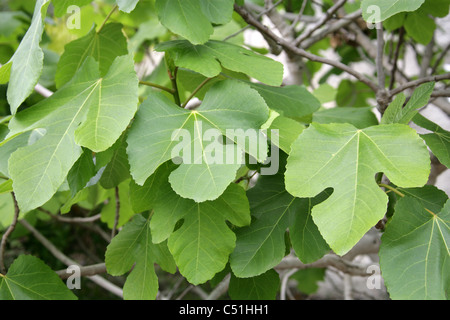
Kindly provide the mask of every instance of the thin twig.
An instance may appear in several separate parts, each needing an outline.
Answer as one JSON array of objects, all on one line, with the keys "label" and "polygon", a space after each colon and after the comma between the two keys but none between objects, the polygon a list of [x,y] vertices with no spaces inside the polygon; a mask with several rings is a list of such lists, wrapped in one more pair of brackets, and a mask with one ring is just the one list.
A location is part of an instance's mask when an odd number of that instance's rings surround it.
[{"label": "thin twig", "polygon": [[192,98],[208,83],[212,78],[206,78],[191,94],[186,100],[181,107],[184,108],[186,108],[187,105]]},{"label": "thin twig", "polygon": [[394,86],[396,78],[396,75],[398,67],[398,62],[400,53],[400,49],[403,43],[404,39],[405,30],[402,26],[399,31],[399,37],[397,45],[394,53],[394,57],[392,65],[391,75],[389,87],[389,90],[392,90]]},{"label": "thin twig", "polygon": [[450,73],[444,73],[446,74],[436,75],[421,78],[413,81],[408,82],[390,91],[389,94],[391,97],[396,95],[410,88],[413,88],[425,83],[430,82],[435,82],[445,80],[450,80]]},{"label": "thin twig", "polygon": [[101,219],[101,214],[99,214],[89,217],[66,217],[59,215],[52,214],[51,212],[43,208],[40,207],[36,210],[38,210],[45,213],[51,217],[53,219],[60,222],[69,223],[79,224],[80,223],[87,223],[94,222]]},{"label": "thin twig", "polygon": [[143,80],[139,81],[139,84],[148,86],[160,89],[161,90],[165,91],[169,93],[174,94],[174,90],[170,88],[165,87],[158,84],[146,81],[141,81]]},{"label": "thin twig", "polygon": [[115,5],[111,10],[107,16],[106,17],[99,29],[98,28],[97,33],[100,33],[103,28],[106,24],[107,22],[114,12],[118,9],[118,5]]},{"label": "thin twig", "polygon": [[286,294],[288,290],[288,283],[289,279],[294,273],[298,271],[299,270],[295,268],[291,270],[288,270],[282,277],[280,293],[280,300],[286,300]]},{"label": "thin twig", "polygon": [[231,277],[230,273],[229,275],[228,273],[224,278],[214,289],[205,300],[216,300],[221,296],[228,290]]},{"label": "thin twig", "polygon": [[301,262],[298,258],[290,255],[286,256],[275,268],[277,270],[294,269],[294,268],[298,269],[321,268],[325,268],[332,267],[344,273],[352,275],[366,277],[371,276],[367,271],[368,265],[363,265],[348,261],[334,254],[328,254],[320,259],[314,262],[309,264],[305,264]]},{"label": "thin twig", "polygon": [[120,216],[120,203],[119,188],[117,185],[115,188],[115,202],[116,206],[115,211],[115,216],[114,223],[111,234],[111,240],[116,235],[117,229],[118,224]]},{"label": "thin twig", "polygon": [[15,197],[15,194],[12,192],[11,194],[13,199],[14,205],[14,214],[13,219],[11,224],[3,235],[1,240],[0,247],[0,267],[1,273],[6,274],[7,271],[4,262],[4,256],[6,247],[6,243],[8,238],[10,235],[15,229],[18,219],[19,214],[20,212],[17,201]]},{"label": "thin twig", "polygon": [[301,42],[301,47],[306,50],[316,43],[320,41],[329,35],[347,26],[357,19],[361,17],[361,9],[358,10],[343,17],[324,28],[315,34],[312,35],[308,38]]},{"label": "thin twig", "polygon": [[383,65],[384,49],[384,45],[385,45],[383,28],[382,23],[378,23],[376,28],[377,32],[377,56],[376,63],[377,71],[378,85],[380,90],[384,90],[385,88],[385,77]]},{"label": "thin twig", "polygon": [[326,22],[330,20],[333,16],[347,1],[348,0],[340,0],[328,10],[325,13],[325,14],[317,24],[307,31],[303,33],[296,38],[294,42],[294,46],[299,46],[303,41],[311,36],[315,31],[319,29],[326,24]]},{"label": "thin twig", "polygon": [[[260,18],[267,13],[271,11],[284,1],[285,0],[279,0],[269,8],[264,10],[257,14],[256,18],[258,19]],[[238,35],[246,30],[250,28],[250,25],[247,25],[244,27],[232,34],[223,39],[223,41],[226,41]]]},{"label": "thin twig", "polygon": [[308,2],[308,0],[304,0],[301,7],[299,12],[295,19],[294,19],[292,23],[289,31],[291,32],[294,31],[296,26],[300,21],[303,15],[306,8],[306,6]]},{"label": "thin twig", "polygon": [[428,75],[428,71],[430,67],[432,58],[434,53],[433,49],[435,44],[434,37],[432,39],[426,47],[425,50],[424,54],[422,58],[421,66],[420,67],[419,78],[422,78]]},{"label": "thin twig", "polygon": [[449,43],[445,49],[443,49],[443,50],[437,59],[432,69],[431,74],[434,74],[437,70],[437,69],[442,61],[445,57],[447,53],[450,49],[450,45]]}]

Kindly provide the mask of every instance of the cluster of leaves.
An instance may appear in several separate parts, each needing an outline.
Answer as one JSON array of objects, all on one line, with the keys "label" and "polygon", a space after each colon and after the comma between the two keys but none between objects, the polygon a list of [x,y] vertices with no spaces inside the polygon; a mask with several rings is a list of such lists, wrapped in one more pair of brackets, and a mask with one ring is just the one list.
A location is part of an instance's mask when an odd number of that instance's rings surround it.
[{"label": "cluster of leaves", "polygon": [[[154,299],[159,289],[154,264],[169,273],[180,272],[191,284],[198,285],[224,275],[224,270],[232,273],[229,293],[232,298],[274,298],[280,284],[274,269],[292,248],[302,263],[314,262],[331,251],[343,256],[385,215],[389,204],[396,207],[384,233],[380,254],[383,275],[392,298],[445,299],[448,290],[450,205],[444,192],[426,185],[430,170],[429,149],[449,168],[450,134],[417,112],[428,103],[434,87],[434,82],[417,87],[404,108],[406,98],[402,93],[390,104],[380,122],[372,112],[368,96],[358,95],[360,100],[349,102],[344,99],[353,90],[364,90],[365,85],[344,80],[337,91],[324,84],[313,94],[301,85],[283,86],[283,64],[245,48],[238,41],[224,41],[221,34],[240,30],[242,21],[233,16],[234,0],[127,0],[99,2],[105,13],[119,9],[106,24],[99,21],[88,1],[37,0],[28,30],[0,71],[0,83],[8,84],[6,93],[10,115],[0,119],[0,173],[4,179],[0,187],[0,226],[7,228],[13,219],[14,205],[9,193],[14,192],[22,219],[38,214],[39,209],[64,214],[76,207],[99,213],[109,228],[122,228],[105,251],[106,272],[114,276],[127,274],[124,290],[125,299]],[[56,299],[75,298],[48,266],[33,256],[19,256],[0,279],[0,299]],[[200,148],[202,158],[206,159],[211,151],[195,133],[212,128],[218,129],[228,141],[227,152],[256,159],[257,165],[248,164],[173,163],[173,151],[183,130],[190,132],[189,148]],[[56,25],[72,3],[82,7],[83,26],[95,24],[89,31],[82,27],[66,35],[64,50],[50,66],[44,62],[52,57],[42,35],[49,35],[52,29],[44,23],[51,2]],[[257,130],[278,128],[277,144],[280,160],[278,174],[260,176],[255,186],[250,188],[249,181],[253,172],[261,169],[269,156],[267,144],[249,145],[234,137],[227,136],[228,129]],[[367,0],[362,2],[363,7],[375,4],[382,8],[381,21],[390,18],[391,29],[410,20],[427,19],[428,14],[443,15],[430,5],[421,7],[425,0],[396,2]],[[165,57],[153,73],[139,81],[134,65],[145,53],[143,44],[155,46]],[[31,93],[47,74],[47,86],[56,90],[52,96],[36,102]],[[12,36],[23,29],[20,13],[6,13],[12,22],[4,37]],[[395,193],[389,199],[374,177],[381,172],[388,178]],[[193,93],[202,102],[195,110],[184,108]],[[409,35],[419,42],[427,41],[422,33],[407,27]],[[420,136],[407,124],[411,121],[431,132]],[[321,103],[337,99],[339,108],[323,109]],[[163,90],[151,90],[139,85],[155,81]],[[440,1],[440,5],[448,10],[448,2]]]}]

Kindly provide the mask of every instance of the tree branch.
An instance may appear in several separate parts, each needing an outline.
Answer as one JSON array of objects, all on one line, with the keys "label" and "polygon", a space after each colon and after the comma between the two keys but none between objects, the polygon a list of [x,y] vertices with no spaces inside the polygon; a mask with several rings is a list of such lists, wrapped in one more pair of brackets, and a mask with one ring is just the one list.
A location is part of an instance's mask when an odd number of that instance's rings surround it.
[{"label": "tree branch", "polygon": [[347,1],[348,0],[340,0],[328,10],[326,11],[324,16],[320,19],[318,23],[315,25],[309,30],[303,33],[296,38],[293,45],[295,46],[299,46],[303,41],[307,39],[316,31],[326,24],[326,22],[330,20],[333,16]]},{"label": "tree branch", "polygon": [[346,274],[357,276],[367,277],[371,275],[367,271],[368,266],[354,263],[344,259],[334,254],[328,254],[320,259],[314,262],[309,264],[305,264],[300,261],[297,257],[290,255],[286,256],[275,268],[276,270],[293,269],[324,268],[332,267]]},{"label": "tree branch", "polygon": [[445,80],[450,80],[450,73],[446,73],[441,75],[436,75],[425,77],[412,81],[406,83],[394,89],[389,92],[389,96],[392,97],[410,88],[414,88],[422,84],[429,82],[435,82]]},{"label": "tree branch", "polygon": [[[19,222],[48,250],[53,256],[63,263],[68,266],[73,265],[79,265],[77,262],[68,257],[58,249],[46,238],[36,229],[25,220],[20,220]],[[123,290],[105,279],[97,275],[90,276],[87,278],[112,293],[123,299]]]},{"label": "tree branch", "polygon": [[361,16],[361,11],[360,9],[347,15],[341,18],[337,21],[331,24],[319,32],[310,36],[310,37],[302,41],[301,46],[303,49],[307,49],[313,45],[326,37],[331,34],[347,26],[353,22]]},{"label": "tree branch", "polygon": [[[100,263],[98,264],[86,266],[80,266],[80,276],[92,276],[104,273],[106,273],[106,267],[105,263]],[[67,273],[67,269],[61,269],[63,270],[56,271],[56,272],[61,279],[64,280],[68,279],[71,275],[70,273]]]},{"label": "tree branch", "polygon": [[321,57],[305,51],[305,50],[296,47],[291,43],[279,37],[270,30],[265,26],[255,19],[243,8],[237,5],[234,6],[236,12],[248,23],[252,25],[259,31],[267,36],[271,38],[278,44],[283,47],[286,51],[300,56],[310,60],[314,62],[318,62],[332,66],[342,70],[353,76],[357,79],[371,88],[374,92],[378,92],[378,86],[366,77],[355,70],[349,67],[342,63]]}]

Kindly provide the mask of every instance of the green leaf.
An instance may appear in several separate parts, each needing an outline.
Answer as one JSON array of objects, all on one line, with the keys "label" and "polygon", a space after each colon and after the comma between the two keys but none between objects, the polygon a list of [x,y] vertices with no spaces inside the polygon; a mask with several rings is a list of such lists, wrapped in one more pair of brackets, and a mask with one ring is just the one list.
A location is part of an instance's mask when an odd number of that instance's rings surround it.
[{"label": "green leaf", "polygon": [[86,187],[87,184],[90,180],[95,174],[95,167],[93,159],[92,151],[88,149],[84,149],[79,159],[75,163],[69,172],[67,178],[70,190],[71,190],[72,196],[74,196],[81,190]]},{"label": "green leaf", "polygon": [[373,91],[366,85],[360,82],[354,82],[350,80],[345,79],[341,81],[337,90],[336,99],[337,106],[342,107],[367,107],[372,106],[368,99],[375,98]]},{"label": "green leaf", "polygon": [[[124,134],[116,142],[111,148],[114,149],[110,158],[103,172],[99,182],[103,188],[108,189],[113,188],[117,186],[122,182],[131,177],[129,171],[130,169],[126,152],[126,134]],[[97,155],[101,158],[101,154]],[[109,152],[109,149],[104,152]]]},{"label": "green leaf", "polygon": [[377,23],[381,22],[394,15],[401,12],[408,12],[417,10],[426,0],[362,0],[361,4],[362,14],[365,21],[372,23]]},{"label": "green leaf", "polygon": [[[223,269],[228,261],[228,257],[235,247],[235,235],[224,221],[227,220],[236,225],[243,225],[242,221],[245,220],[249,224],[249,212],[248,203],[243,189],[237,185],[231,184],[220,198],[212,202],[207,201],[199,204],[195,204],[185,213],[184,218],[183,225],[170,236],[168,243],[169,249],[178,265],[181,274],[186,277],[189,282],[196,285],[211,279],[215,274]],[[157,213],[158,207],[155,207],[155,214]],[[186,243],[191,244],[186,247]]]},{"label": "green leaf", "polygon": [[99,63],[101,77],[106,74],[116,57],[127,54],[127,41],[122,32],[122,25],[117,23],[109,23],[104,26],[100,32],[96,32],[95,28],[92,28],[90,32],[83,37],[73,41],[66,45],[64,52],[59,60],[55,78],[57,88],[61,87],[70,80],[88,57],[93,57]]},{"label": "green leaf", "polygon": [[[216,199],[235,178],[236,173],[242,162],[242,151],[249,153],[260,161],[264,161],[267,153],[267,143],[248,142],[244,130],[257,132],[260,127],[268,118],[268,109],[263,99],[252,89],[247,85],[238,81],[226,80],[216,84],[208,91],[202,104],[196,111],[188,111],[177,106],[161,93],[153,93],[141,106],[132,127],[129,132],[127,141],[128,145],[127,151],[132,175],[137,184],[142,185],[147,179],[161,164],[178,156],[183,151],[183,162],[169,177],[173,189],[181,196],[192,199],[198,202]],[[207,132],[226,136],[237,143],[217,143],[222,137],[205,137]]]},{"label": "green leaf", "polygon": [[380,249],[380,264],[384,280],[391,298],[405,300],[444,300],[448,299],[448,292],[450,285],[450,253],[449,249],[450,241],[450,201],[446,202],[441,211],[436,213],[432,212],[417,199],[407,196],[398,200],[392,221],[387,225],[386,230],[382,237],[382,243]]},{"label": "green leaf", "polygon": [[312,209],[312,216],[322,235],[330,246],[337,254],[342,255],[349,251],[369,229],[377,223],[385,214],[388,199],[384,192],[378,187],[374,177],[377,172],[383,172],[394,184],[404,187],[416,187],[424,185],[427,181],[430,170],[430,159],[426,147],[414,130],[405,125],[382,125],[360,130],[349,124],[333,124],[323,125],[314,123],[303,132],[292,146],[285,175],[287,191],[298,197],[313,197],[328,187],[334,188],[333,194],[326,200]]},{"label": "green leaf", "polygon": [[13,152],[15,152],[18,148],[22,147],[27,146],[31,135],[32,131],[25,133],[17,135],[17,136],[6,139],[0,144],[0,173],[8,177],[9,177],[8,162],[9,158]]},{"label": "green leaf", "polygon": [[129,13],[134,10],[139,0],[117,0],[117,5],[118,5],[120,10],[124,12]]},{"label": "green leaf", "polygon": [[233,275],[231,275],[228,293],[233,300],[275,300],[278,291],[280,286],[280,276],[276,271],[272,269],[258,276],[250,278],[238,278]]},{"label": "green leaf", "polygon": [[200,4],[202,11],[207,18],[214,24],[224,24],[230,22],[232,18],[234,0],[217,0],[213,1],[207,0],[200,0]]},{"label": "green leaf", "polygon": [[268,129],[268,135],[272,142],[285,152],[286,154],[290,153],[292,143],[296,140],[298,136],[305,128],[303,125],[296,121],[286,117],[278,116],[273,120]]},{"label": "green leaf", "polygon": [[438,17],[442,18],[448,15],[449,14],[450,6],[450,0],[426,0],[425,2],[420,9],[424,12],[433,15],[434,17]]},{"label": "green leaf", "polygon": [[[138,100],[137,94],[138,82],[131,57],[123,56],[116,59],[105,77],[100,78],[97,63],[90,57],[71,82],[62,88],[49,98],[17,114],[10,123],[10,136],[37,128],[45,129],[45,135],[34,144],[20,148],[12,154],[9,160],[9,170],[19,205],[24,212],[31,210],[43,204],[51,198],[65,180],[69,171],[81,155],[81,145],[97,152],[108,149],[120,136],[125,129],[136,112]],[[29,159],[33,159],[33,166],[29,165]]]},{"label": "green leaf", "polygon": [[9,179],[5,181],[0,183],[0,194],[2,194],[9,193],[13,191],[12,186],[12,181],[13,180]]},{"label": "green leaf", "polygon": [[77,300],[76,296],[70,291],[53,270],[36,257],[27,255],[20,255],[13,263],[10,267],[6,275],[0,275],[0,300]]},{"label": "green leaf", "polygon": [[349,123],[356,127],[360,129],[379,124],[375,115],[372,111],[372,107],[355,108],[351,107],[339,107],[337,108],[326,109],[313,114],[313,122],[324,124],[333,123]]},{"label": "green leaf", "polygon": [[267,57],[260,55],[236,45],[227,42],[211,40],[202,45],[194,45],[187,41],[183,40],[176,40],[162,43],[156,46],[155,50],[160,51],[164,51],[172,56],[176,65],[185,68],[195,71],[207,77],[211,78],[219,75],[222,71],[222,67],[232,71],[244,73],[268,85],[277,86],[281,84],[283,77],[283,65]]},{"label": "green leaf", "polygon": [[89,4],[93,1],[91,0],[52,0],[52,3],[54,7],[54,15],[57,17],[61,17],[67,14],[68,13],[67,11],[70,6],[75,5],[79,7]]},{"label": "green leaf", "polygon": [[1,189],[7,192],[7,193],[0,191],[0,230],[6,229],[7,228],[11,225],[15,211],[13,200],[9,190],[9,192],[4,189],[9,187],[6,185],[10,184],[11,180],[9,180],[0,185],[0,189]]},{"label": "green leaf", "polygon": [[160,21],[163,25],[173,32],[185,38],[195,44],[200,44],[205,43],[213,32],[213,28],[209,19],[203,12],[199,0],[156,0],[156,7]]},{"label": "green leaf", "polygon": [[[34,88],[38,81],[43,69],[43,63],[44,55],[42,50],[39,45],[44,28],[44,20],[49,2],[49,0],[37,0],[33,17],[30,27],[23,38],[18,48],[5,68],[10,68],[9,87],[8,85],[7,97],[10,107],[11,113],[15,114],[17,110],[24,100],[33,92]],[[1,70],[1,73],[6,72]]]},{"label": "green leaf", "polygon": [[404,124],[408,124],[414,117],[418,113],[418,109],[423,107],[427,105],[429,101],[434,88],[435,82],[430,82],[422,85],[415,89],[407,104],[403,108],[403,105],[406,99],[403,93],[399,94],[394,100],[388,107],[385,112],[381,121],[381,124],[398,123]]},{"label": "green leaf", "polygon": [[[119,218],[117,226],[119,228],[128,222],[135,214],[131,205],[129,195],[129,181],[125,181],[118,186],[119,192]],[[111,189],[109,202],[102,208],[101,213],[101,220],[107,224],[110,229],[112,229],[114,225],[116,217],[116,209],[117,207],[115,190]]]},{"label": "green leaf", "polygon": [[450,132],[445,130],[435,123],[422,116],[421,114],[416,114],[414,118],[413,117],[413,122],[417,125],[428,130],[432,131],[432,133],[422,134],[420,135],[422,139],[424,139],[426,143],[438,160],[448,168],[450,168]]},{"label": "green leaf", "polygon": [[321,105],[317,98],[313,95],[303,86],[292,85],[280,87],[267,86],[262,84],[252,83],[251,86],[259,92],[266,102],[269,108],[278,112],[286,117],[297,119],[304,116],[311,114],[319,109]]},{"label": "green leaf", "polygon": [[[150,225],[154,243],[159,243],[168,239],[169,249],[173,256],[182,275],[186,277],[188,281],[194,284],[204,283],[212,278],[215,274],[223,269],[228,261],[229,254],[234,250],[236,237],[227,224],[226,220],[236,226],[244,226],[250,223],[249,205],[243,189],[235,184],[231,184],[217,200],[198,203],[178,196],[172,189],[168,181],[170,173],[174,166],[171,162],[167,162],[158,169],[142,188],[153,197],[153,201],[149,204],[153,209],[153,214]],[[181,227],[176,228],[180,221],[184,221]]]},{"label": "green leaf", "polygon": [[416,41],[421,44],[426,45],[432,40],[436,28],[436,24],[434,20],[426,13],[421,10],[416,11],[407,15],[404,24],[405,29],[409,35]]},{"label": "green leaf", "polygon": [[431,210],[433,212],[438,212],[442,210],[443,204],[447,201],[448,197],[446,193],[434,186],[430,185],[426,185],[419,188],[401,188],[397,187],[398,190],[406,196],[414,198],[420,202],[424,208]]},{"label": "green leaf", "polygon": [[[327,246],[310,217],[310,199],[302,199],[293,197],[285,189],[282,172],[276,175],[260,177],[256,186],[248,191],[251,212],[254,219],[250,226],[237,230],[237,238],[236,247],[230,257],[230,265],[236,277],[251,277],[259,275],[279,264],[286,252],[285,233],[288,228],[294,227],[295,230],[290,239],[295,239],[297,255],[308,260],[311,256],[316,260],[329,250]],[[314,199],[312,203],[316,203],[318,199]]]},{"label": "green leaf", "polygon": [[316,292],[318,288],[318,282],[323,281],[325,277],[325,273],[326,269],[318,268],[309,268],[307,269],[299,270],[290,277],[297,281],[297,286],[300,291],[308,295],[312,294]]},{"label": "green leaf", "polygon": [[155,274],[154,263],[161,263],[162,268],[171,273],[175,272],[175,266],[168,252],[166,245],[157,245],[153,244],[148,220],[141,215],[136,215],[133,220],[126,224],[116,237],[115,236],[107,248],[105,256],[105,261],[108,273],[115,276],[122,275],[134,268],[127,278],[124,288],[124,298],[128,300],[140,300],[155,299],[159,287],[156,272]]}]

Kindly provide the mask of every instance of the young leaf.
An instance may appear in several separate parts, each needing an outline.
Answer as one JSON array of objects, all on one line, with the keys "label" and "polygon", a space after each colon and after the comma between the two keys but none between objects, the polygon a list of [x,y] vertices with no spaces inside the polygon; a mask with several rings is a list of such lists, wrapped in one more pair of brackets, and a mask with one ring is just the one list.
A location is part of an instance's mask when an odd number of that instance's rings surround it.
[{"label": "young leaf", "polygon": [[6,275],[0,275],[0,300],[77,300],[76,296],[72,293],[53,270],[38,258],[28,255],[20,255],[13,263],[10,267]]},{"label": "young leaf", "polygon": [[404,124],[408,124],[414,117],[418,113],[418,109],[426,105],[429,101],[434,88],[435,82],[429,82],[431,83],[426,83],[416,88],[412,95],[407,104],[403,108],[403,103],[406,101],[405,97],[402,93],[396,97],[392,103],[388,107],[381,121],[381,124],[398,123]]},{"label": "young leaf", "polygon": [[[200,108],[195,111],[188,111],[177,106],[162,94],[158,93],[152,94],[141,106],[128,136],[128,146],[127,151],[132,175],[137,184],[142,185],[153,172],[163,163],[176,157],[172,152],[174,148],[183,145],[184,154],[183,163],[171,174],[170,181],[173,188],[179,195],[199,202],[216,199],[235,178],[236,172],[241,165],[242,150],[250,154],[260,161],[264,161],[267,151],[267,144],[249,143],[245,136],[245,131],[257,132],[260,127],[268,118],[268,109],[263,99],[252,89],[247,85],[237,81],[227,80],[215,84],[208,92]],[[228,137],[237,143],[218,144],[213,142],[203,135],[209,131],[225,136],[234,133]],[[218,147],[211,149],[210,145]],[[192,156],[187,155],[192,152]]]},{"label": "young leaf", "polygon": [[60,88],[72,78],[85,61],[87,57],[93,57],[99,63],[100,71],[100,75],[104,76],[108,71],[115,58],[127,54],[127,41],[122,32],[122,25],[117,23],[108,23],[98,33],[93,27],[88,34],[83,37],[73,41],[66,45],[63,53],[58,63],[57,70],[55,76],[56,87]]},{"label": "young leaf", "polygon": [[439,160],[443,164],[448,168],[450,168],[450,132],[445,130],[435,123],[422,116],[421,114],[416,114],[412,121],[417,125],[421,127],[431,131],[431,133],[421,134],[420,136],[424,139],[426,143],[433,153]]},{"label": "young leaf", "polygon": [[[125,129],[136,112],[138,100],[137,96],[138,82],[134,69],[134,65],[129,55],[116,58],[106,77],[100,78],[98,64],[92,58],[88,58],[73,80],[49,98],[17,114],[10,123],[11,135],[39,128],[45,129],[46,134],[34,144],[20,148],[12,154],[9,160],[9,169],[17,199],[22,211],[26,212],[43,204],[51,198],[65,180],[69,171],[81,155],[81,145],[97,152],[108,149],[120,136]],[[33,159],[33,166],[29,165],[29,159]]]},{"label": "young leaf", "polygon": [[293,195],[299,197],[312,197],[328,187],[334,188],[333,194],[325,201],[313,207],[312,216],[322,235],[330,246],[337,254],[342,255],[349,251],[369,229],[377,223],[384,216],[387,203],[387,196],[376,184],[374,177],[377,172],[384,172],[389,179],[397,185],[405,187],[416,187],[424,185],[427,181],[430,170],[430,159],[426,147],[414,130],[405,125],[382,125],[360,130],[349,124],[336,124],[322,125],[314,123],[303,132],[292,146],[285,175],[286,179],[286,189]]},{"label": "young leaf", "polygon": [[194,45],[185,40],[177,40],[162,43],[154,48],[158,51],[164,51],[172,56],[176,65],[185,68],[195,71],[207,77],[211,78],[219,75],[222,71],[222,67],[232,71],[244,73],[268,85],[277,86],[281,84],[283,77],[283,66],[282,64],[264,56],[230,43],[212,40],[202,45]]},{"label": "young leaf", "polygon": [[382,237],[382,243],[380,249],[380,264],[385,282],[391,298],[395,299],[422,300],[429,299],[433,300],[448,299],[447,293],[450,288],[450,253],[449,249],[450,241],[450,201],[447,201],[440,212],[433,212],[425,206],[423,201],[407,196],[398,200],[393,217]]},{"label": "young leaf", "polygon": [[7,94],[7,98],[10,105],[11,114],[15,114],[17,110],[24,100],[33,92],[34,88],[38,81],[43,69],[43,61],[44,55],[42,50],[39,45],[44,28],[44,20],[48,6],[50,0],[37,0],[32,21],[30,26],[10,61],[4,68],[9,69],[9,84]]}]

